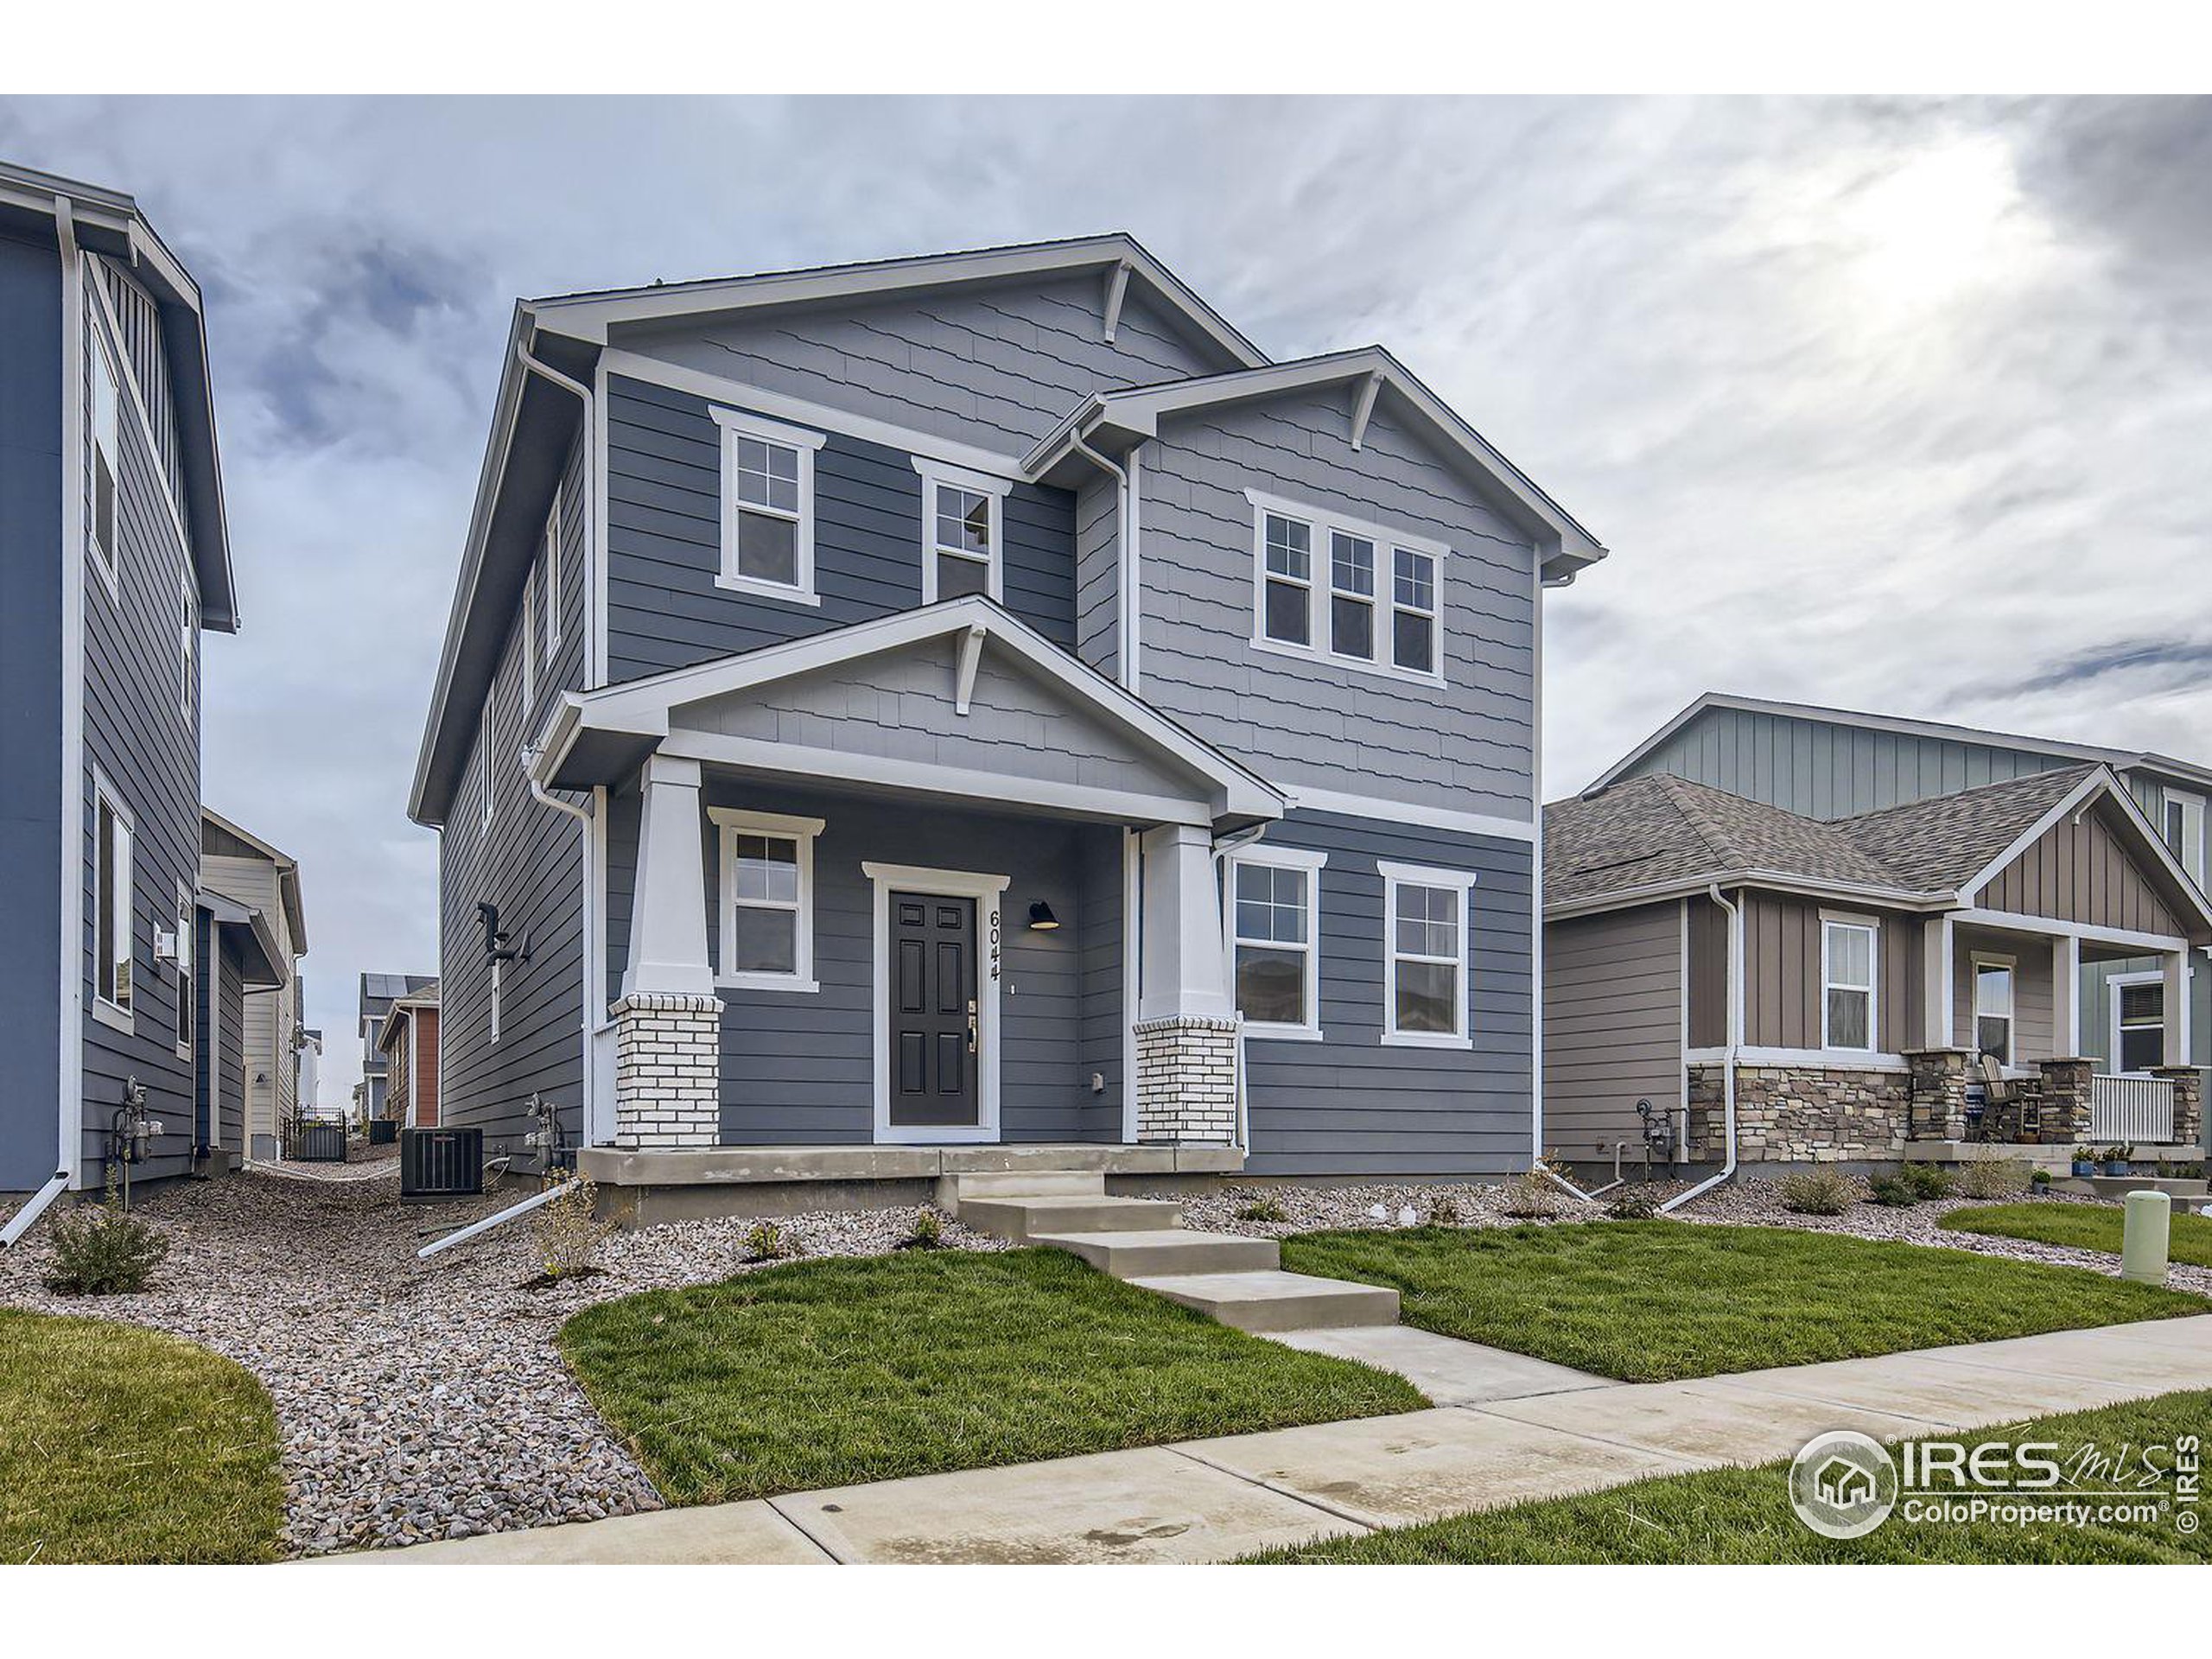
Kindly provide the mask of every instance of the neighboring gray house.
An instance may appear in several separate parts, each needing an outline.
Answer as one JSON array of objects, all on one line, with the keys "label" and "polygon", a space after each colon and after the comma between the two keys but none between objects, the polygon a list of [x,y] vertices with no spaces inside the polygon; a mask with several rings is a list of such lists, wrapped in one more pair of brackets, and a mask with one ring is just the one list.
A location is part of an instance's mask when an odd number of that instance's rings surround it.
[{"label": "neighboring gray house", "polygon": [[362,1120],[385,1116],[389,1060],[379,1042],[385,1019],[395,1001],[423,992],[436,985],[436,976],[364,972],[359,976],[357,1022],[362,1046]]},{"label": "neighboring gray house", "polygon": [[1541,591],[1604,555],[1589,535],[1380,347],[1274,364],[1128,237],[1114,237],[536,301],[518,306],[410,810],[441,834],[443,1118],[519,1151],[533,1091],[556,1102],[602,1184],[754,1179],[772,1170],[902,1178],[1007,1161],[1010,1144],[1086,1148],[1092,1168],[1456,1176],[1524,1167],[1532,1154],[1536,758]]},{"label": "neighboring gray house", "polygon": [[[1779,1157],[1784,1146],[1871,1160],[1902,1150],[1912,1051],[1950,1050],[1949,1068],[1986,1051],[2023,1073],[2064,1061],[2056,1089],[2082,1102],[2063,1122],[2082,1137],[2162,1144],[2201,1135],[2198,1068],[2209,1054],[2202,795],[2212,772],[2166,757],[1708,694],[1573,799],[1547,808],[1546,1138],[1580,1159],[1637,1132],[1634,1101],[1712,1100],[1727,1037],[1726,913],[1707,888],[1743,902],[1745,1094],[1797,1099],[1761,1151]],[[1876,1027],[1839,1049],[1819,1023],[1828,998],[1875,1011]],[[1880,969],[1858,966],[1872,923]]]},{"label": "neighboring gray house", "polygon": [[10,780],[10,807],[0,817],[1,1001],[12,1037],[0,1082],[0,1192],[38,1189],[60,1170],[73,1187],[100,1186],[111,1122],[134,1076],[147,1088],[147,1116],[162,1124],[135,1180],[226,1169],[239,1149],[222,1056],[237,1047],[239,988],[270,969],[244,908],[200,890],[200,645],[203,632],[238,627],[199,290],[128,195],[0,164],[0,770]]}]

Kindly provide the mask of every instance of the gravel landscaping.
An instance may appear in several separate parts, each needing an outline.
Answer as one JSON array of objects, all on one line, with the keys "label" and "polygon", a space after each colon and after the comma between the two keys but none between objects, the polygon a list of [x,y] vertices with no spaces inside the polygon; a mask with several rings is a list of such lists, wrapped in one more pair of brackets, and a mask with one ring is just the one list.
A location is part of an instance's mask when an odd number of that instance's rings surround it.
[{"label": "gravel landscaping", "polygon": [[[395,1180],[336,1180],[257,1172],[157,1193],[136,1208],[169,1238],[170,1252],[147,1294],[94,1299],[59,1297],[41,1284],[50,1259],[44,1224],[0,1258],[0,1305],[116,1319],[174,1332],[242,1363],[265,1384],[276,1407],[287,1493],[284,1548],[294,1555],[404,1543],[658,1509],[660,1496],[591,1408],[554,1346],[560,1322],[582,1306],[647,1289],[715,1281],[747,1270],[747,1221],[692,1222],[613,1236],[598,1255],[603,1274],[546,1291],[520,1288],[538,1272],[525,1220],[424,1264],[413,1253],[427,1240],[498,1209],[520,1193],[455,1203],[401,1204]],[[778,1221],[787,1242],[808,1255],[878,1255],[911,1230],[913,1211],[804,1214]],[[959,1249],[996,1249],[1003,1243],[947,1223],[944,1242]]]}]

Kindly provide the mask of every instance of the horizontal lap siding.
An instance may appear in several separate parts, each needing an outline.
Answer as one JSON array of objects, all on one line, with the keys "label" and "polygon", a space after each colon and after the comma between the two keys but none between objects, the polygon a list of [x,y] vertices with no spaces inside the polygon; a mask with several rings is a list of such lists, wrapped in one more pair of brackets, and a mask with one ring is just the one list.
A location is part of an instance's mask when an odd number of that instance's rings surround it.
[{"label": "horizontal lap siding", "polygon": [[[921,480],[908,454],[832,432],[814,458],[814,548],[817,606],[741,594],[716,586],[721,563],[721,435],[702,397],[616,376],[610,381],[608,457],[609,675],[618,682],[730,655],[914,608],[921,600]],[[1075,645],[1074,498],[1065,492],[1020,484],[1004,503],[1003,596],[1008,609],[1063,647]]]},{"label": "horizontal lap siding", "polygon": [[2027,942],[1963,927],[1956,929],[1954,943],[1954,1043],[1972,1050],[1976,1045],[1974,956],[2011,957],[2014,963],[2014,1063],[2029,1064],[2056,1056],[2055,965],[2052,948],[2046,944]]},{"label": "horizontal lap siding", "polygon": [[[1358,452],[1349,448],[1348,395],[1237,406],[1173,421],[1143,450],[1141,516],[1144,587],[1141,673],[1146,698],[1268,776],[1367,796],[1522,818],[1529,816],[1535,723],[1533,552],[1434,455],[1377,412]],[[1449,545],[1440,576],[1442,690],[1366,673],[1321,657],[1308,663],[1255,648],[1253,512],[1247,488],[1284,496]],[[1316,548],[1315,569],[1325,582],[1326,546]],[[1377,611],[1377,640],[1387,639],[1387,611]]]},{"label": "horizontal lap siding", "polygon": [[1544,963],[1544,1138],[1546,1147],[1580,1160],[1605,1155],[1616,1142],[1640,1138],[1637,1099],[1645,1096],[1662,1110],[1682,1099],[1683,911],[1680,905],[1663,905],[1552,924],[1546,928]]},{"label": "horizontal lap siding", "polygon": [[[1252,1173],[1289,1175],[1471,1175],[1526,1166],[1532,1133],[1530,848],[1525,843],[1313,812],[1297,812],[1268,830],[1267,845],[1325,851],[1330,860],[1320,874],[1320,1043],[1252,1038],[1247,1043]],[[1470,898],[1469,1051],[1382,1046],[1383,885],[1377,859],[1478,874]]]}]

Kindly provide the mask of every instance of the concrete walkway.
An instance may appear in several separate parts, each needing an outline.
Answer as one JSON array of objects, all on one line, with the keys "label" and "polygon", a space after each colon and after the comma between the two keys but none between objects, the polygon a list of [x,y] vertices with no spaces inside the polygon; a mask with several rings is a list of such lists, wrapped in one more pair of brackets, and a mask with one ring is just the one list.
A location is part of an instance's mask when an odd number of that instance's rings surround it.
[{"label": "concrete walkway", "polygon": [[1446,1405],[1417,1413],[895,1481],[330,1558],[343,1563],[1205,1562],[1227,1560],[1256,1549],[1603,1488],[1653,1476],[1787,1458],[1818,1433],[1849,1427],[1884,1440],[1933,1434],[2212,1384],[2212,1315],[1662,1384],[1626,1385],[1422,1333],[1399,1330],[1299,1332],[1296,1345],[1389,1363]]}]

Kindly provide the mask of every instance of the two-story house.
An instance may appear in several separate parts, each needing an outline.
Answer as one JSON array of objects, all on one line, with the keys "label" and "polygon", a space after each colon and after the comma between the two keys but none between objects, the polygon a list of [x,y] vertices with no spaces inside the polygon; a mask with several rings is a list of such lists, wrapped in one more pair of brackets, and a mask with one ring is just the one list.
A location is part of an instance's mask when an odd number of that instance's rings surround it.
[{"label": "two-story house", "polygon": [[1699,698],[1573,798],[1548,807],[1546,1041],[1550,1141],[1583,1158],[1638,1134],[1636,1100],[1693,1111],[1697,1151],[1718,1156],[1713,1109],[1732,1082],[1744,1111],[1746,1156],[1783,1162],[1818,1156],[1878,1162],[1957,1139],[1982,1090],[1955,1086],[1989,1063],[2041,1098],[2037,1138],[2194,1149],[2202,1132],[2201,1069],[2212,1057],[2212,910],[2207,910],[2205,805],[2212,769],[2166,755],[1710,693]]},{"label": "two-story house", "polygon": [[205,902],[200,889],[201,638],[238,627],[199,289],[128,195],[16,167],[0,165],[0,766],[11,781],[0,825],[1,1006],[10,1036],[0,1078],[0,1192],[100,1185],[131,1079],[145,1089],[143,1122],[161,1124],[159,1135],[137,1136],[136,1180],[164,1179],[228,1162],[238,1146],[221,1138],[223,1067],[207,1062],[235,1040],[233,987],[270,969],[239,907]]},{"label": "two-story house", "polygon": [[442,1118],[518,1150],[533,1091],[556,1102],[603,1185],[899,1179],[1066,1156],[1119,1173],[1466,1175],[1524,1166],[1532,1154],[1541,594],[1604,555],[1589,534],[1382,348],[1274,363],[1129,237],[1109,237],[543,300],[518,305],[410,809],[441,833]]},{"label": "two-story house", "polygon": [[389,1086],[389,1060],[381,1046],[385,1020],[397,1000],[421,993],[436,985],[436,976],[365,972],[359,976],[357,1021],[361,1044],[362,1079],[357,1097],[358,1116],[362,1122],[389,1116],[386,1106]]},{"label": "two-story house", "polygon": [[200,885],[255,909],[265,917],[275,938],[280,983],[248,991],[244,999],[243,1084],[245,1113],[245,1150],[258,1160],[279,1158],[299,1111],[303,991],[296,962],[308,950],[299,868],[296,860],[213,810],[203,810]]},{"label": "two-story house", "polygon": [[393,999],[378,1028],[375,1044],[385,1067],[385,1089],[382,1113],[404,1127],[429,1129],[440,1126],[438,1082],[440,1072],[438,1040],[439,995],[435,980],[425,987]]}]

